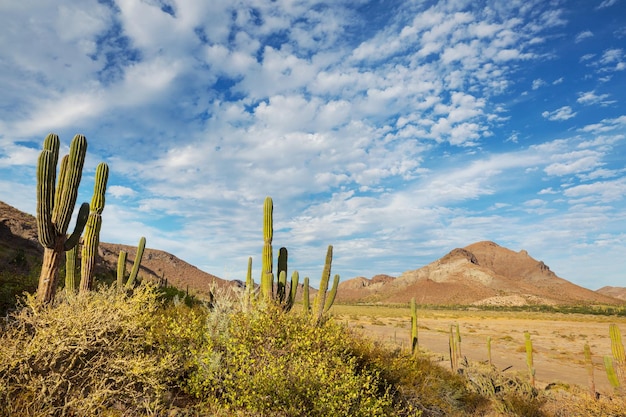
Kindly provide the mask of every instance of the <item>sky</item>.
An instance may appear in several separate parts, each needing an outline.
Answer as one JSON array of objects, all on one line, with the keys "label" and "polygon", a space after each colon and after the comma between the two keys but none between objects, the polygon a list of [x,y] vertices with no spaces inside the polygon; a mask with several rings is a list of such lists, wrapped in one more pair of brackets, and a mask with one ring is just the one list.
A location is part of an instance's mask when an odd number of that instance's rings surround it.
[{"label": "sky", "polygon": [[35,170],[44,137],[52,131],[60,136],[63,155],[75,133],[87,136],[88,150],[78,203],[91,199],[96,164],[106,161],[110,170],[101,241],[135,245],[145,235],[148,247],[165,250],[202,269],[225,279],[245,279],[248,256],[253,258],[254,279],[260,278],[264,197],[274,200],[274,250],[284,245],[289,251],[289,267],[318,284],[328,244],[334,246],[333,271],[343,279],[380,274],[396,276],[434,261],[454,249],[487,239],[515,251],[525,249],[561,277],[585,287],[626,286],[626,0],[445,0],[441,1],[337,0],[142,0],[67,0],[61,3],[44,0],[0,1],[0,200],[34,215],[36,207]]}]

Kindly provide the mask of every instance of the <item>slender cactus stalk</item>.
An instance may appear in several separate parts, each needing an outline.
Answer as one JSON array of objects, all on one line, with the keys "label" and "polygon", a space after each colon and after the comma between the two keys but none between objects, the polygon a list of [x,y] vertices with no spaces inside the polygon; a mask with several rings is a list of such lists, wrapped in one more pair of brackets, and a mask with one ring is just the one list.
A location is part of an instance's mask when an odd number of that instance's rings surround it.
[{"label": "slender cactus stalk", "polygon": [[310,311],[311,307],[310,306],[310,294],[309,277],[305,277],[304,279],[303,288],[303,311],[305,315],[308,315]]},{"label": "slender cactus stalk", "polygon": [[121,250],[118,257],[117,270],[117,279],[116,283],[118,292],[123,289],[126,270],[127,251]]},{"label": "slender cactus stalk", "polygon": [[615,324],[609,324],[609,331],[611,342],[611,347],[615,368],[616,373],[619,380],[622,386],[626,381],[626,355],[623,344],[621,334],[619,327]]},{"label": "slender cactus stalk", "polygon": [[417,311],[417,307],[416,302],[414,296],[411,300],[410,309],[411,307],[411,351],[414,356],[418,353],[418,330]]},{"label": "slender cactus stalk", "polygon": [[324,310],[325,303],[331,271],[332,257],[333,249],[332,245],[329,245],[327,251],[325,263],[321,278],[319,290],[315,298],[313,308],[313,318],[317,324],[321,321]]},{"label": "slender cactus stalk", "polygon": [[261,288],[261,298],[266,301],[272,300],[274,275],[273,274],[272,244],[273,234],[273,202],[270,196],[267,196],[264,202],[264,220],[263,225],[264,243],[262,255]]},{"label": "slender cactus stalk", "polygon": [[105,195],[109,172],[108,164],[104,163],[100,163],[96,169],[93,194],[90,207],[91,211],[88,218],[85,230],[81,261],[81,277],[80,292],[86,292],[91,290],[93,286],[95,262],[98,252],[99,240],[99,236],[102,223],[102,214],[105,204]]},{"label": "slender cactus stalk", "polygon": [[131,289],[135,286],[135,281],[137,277],[141,262],[146,243],[146,238],[141,236],[138,246],[137,251],[133,265],[130,275],[126,284],[126,289]]},{"label": "slender cactus stalk", "polygon": [[608,380],[611,385],[617,392],[620,388],[621,384],[614,367],[612,357],[608,355],[604,355],[604,363]]},{"label": "slender cactus stalk", "polygon": [[492,340],[491,336],[488,336],[487,339],[487,343],[488,361],[489,365],[492,365],[492,352],[491,348],[492,344]]},{"label": "slender cactus stalk", "polygon": [[534,367],[533,352],[533,347],[530,333],[526,330],[524,333],[525,338],[526,360],[527,365],[529,373],[530,382],[533,387],[535,387],[535,374],[536,372]]},{"label": "slender cactus stalk", "polygon": [[592,355],[589,344],[585,342],[584,348],[584,352],[585,360],[588,376],[589,388],[591,397],[595,399],[596,397],[596,392],[594,372],[594,368],[592,359]]}]

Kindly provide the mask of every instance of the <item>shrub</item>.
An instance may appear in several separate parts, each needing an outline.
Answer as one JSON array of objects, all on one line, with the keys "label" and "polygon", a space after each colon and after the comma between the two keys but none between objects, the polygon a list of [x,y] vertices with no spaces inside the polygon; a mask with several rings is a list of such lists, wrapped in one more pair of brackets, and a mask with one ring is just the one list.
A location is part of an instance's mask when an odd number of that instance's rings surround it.
[{"label": "shrub", "polygon": [[9,318],[0,341],[0,415],[34,416],[39,415],[97,415],[106,411],[111,415],[157,413],[165,409],[189,363],[190,351],[184,347],[193,337],[193,322],[189,316],[160,314],[161,305],[156,288],[151,286],[140,286],[129,296],[117,293],[114,287],[105,287],[98,291],[77,295],[59,293],[53,305],[43,306],[32,297],[27,297],[25,305]]}]

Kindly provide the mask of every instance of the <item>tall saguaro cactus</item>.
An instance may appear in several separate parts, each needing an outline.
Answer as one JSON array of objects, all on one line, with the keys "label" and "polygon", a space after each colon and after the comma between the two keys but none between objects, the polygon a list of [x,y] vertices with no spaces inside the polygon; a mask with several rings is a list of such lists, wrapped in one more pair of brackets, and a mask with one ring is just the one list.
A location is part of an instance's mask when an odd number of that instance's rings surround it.
[{"label": "tall saguaro cactus", "polygon": [[261,290],[261,298],[267,301],[271,300],[273,291],[273,282],[274,278],[273,273],[273,255],[272,250],[273,228],[273,203],[272,198],[268,196],[265,198],[264,205],[264,215],[263,226],[264,244],[262,254]]},{"label": "tall saguaro cactus", "polygon": [[104,163],[100,163],[97,167],[95,177],[93,196],[91,202],[90,211],[85,230],[81,261],[81,276],[80,291],[85,292],[91,290],[93,283],[93,277],[96,257],[98,251],[99,237],[102,221],[102,214],[105,204],[105,195],[109,172],[108,164]]},{"label": "tall saguaro cactus", "polygon": [[326,259],[321,278],[319,290],[314,299],[313,308],[313,320],[319,323],[321,320],[324,310],[325,303],[327,294],[326,294],[328,287],[331,271],[333,249],[332,245],[329,245],[327,251]]},{"label": "tall saguaro cactus", "polygon": [[65,252],[77,244],[86,222],[89,211],[89,204],[85,203],[81,206],[75,228],[71,236],[66,235],[75,205],[87,148],[86,138],[82,135],[76,135],[71,142],[69,154],[62,158],[58,182],[55,189],[56,177],[56,172],[60,143],[58,136],[50,133],[44,140],[43,149],[39,155],[37,169],[37,221],[39,241],[44,248],[44,254],[38,289],[38,298],[45,303],[51,302],[54,298],[58,281],[58,273],[60,261]]}]

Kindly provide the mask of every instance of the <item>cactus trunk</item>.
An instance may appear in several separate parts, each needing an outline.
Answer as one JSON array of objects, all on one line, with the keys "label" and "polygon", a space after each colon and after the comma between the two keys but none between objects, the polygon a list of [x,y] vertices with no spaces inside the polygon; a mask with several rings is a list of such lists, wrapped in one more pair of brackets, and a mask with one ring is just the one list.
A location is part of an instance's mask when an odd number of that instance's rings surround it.
[{"label": "cactus trunk", "polygon": [[272,250],[273,228],[273,202],[270,196],[265,198],[264,205],[264,220],[263,225],[264,243],[262,255],[261,289],[261,296],[263,300],[268,301],[272,300],[273,288],[273,255]]},{"label": "cactus trunk", "polygon": [[418,351],[418,332],[417,313],[417,309],[416,305],[415,298],[411,298],[411,352],[415,355]]}]

